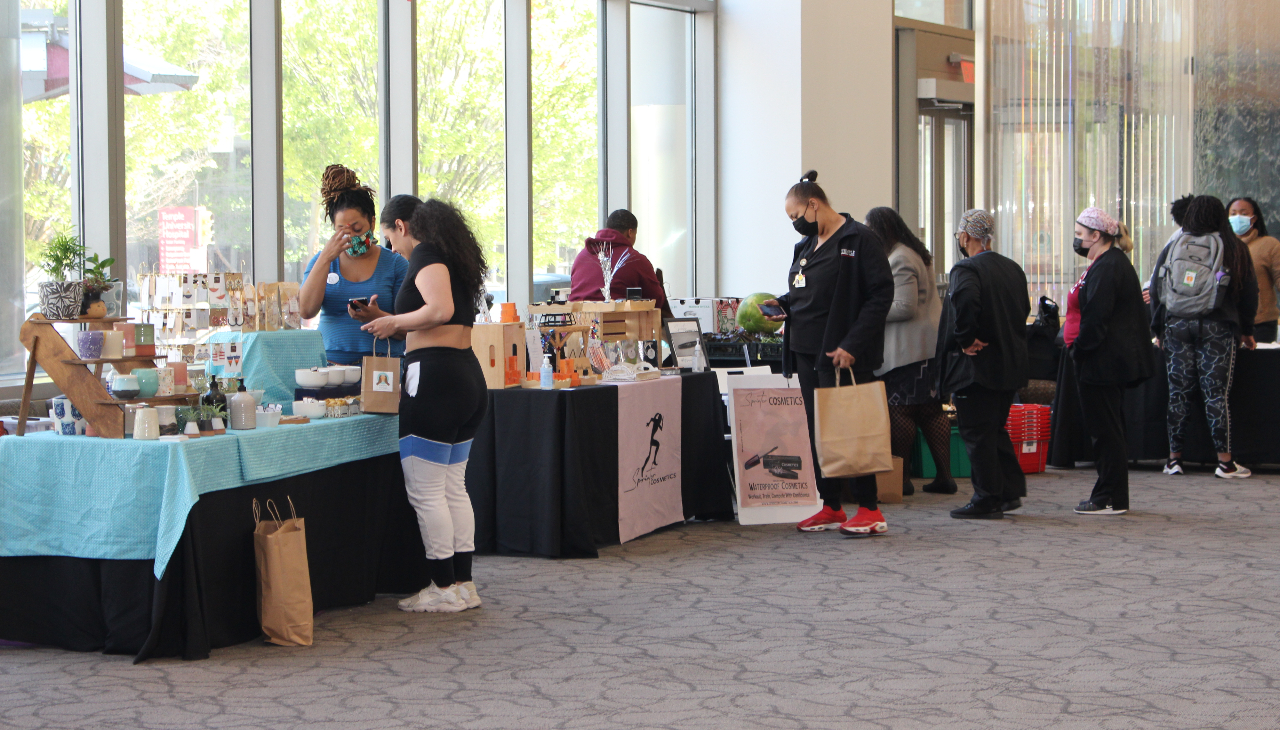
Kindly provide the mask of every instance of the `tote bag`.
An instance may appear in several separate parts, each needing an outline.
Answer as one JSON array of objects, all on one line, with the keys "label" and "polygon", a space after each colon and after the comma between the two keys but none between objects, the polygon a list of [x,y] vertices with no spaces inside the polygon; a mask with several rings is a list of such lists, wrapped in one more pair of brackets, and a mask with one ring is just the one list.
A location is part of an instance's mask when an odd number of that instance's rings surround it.
[{"label": "tote bag", "polygon": [[390,357],[391,343],[387,340],[388,357],[378,357],[377,352],[378,338],[374,338],[374,356],[364,356],[362,365],[361,412],[370,413],[397,414],[400,398],[400,376],[401,362],[400,358]]},{"label": "tote bag", "polygon": [[814,439],[823,476],[831,478],[848,477],[891,471],[893,467],[890,437],[890,424],[884,383],[879,381],[862,384],[840,385],[838,376],[836,387],[815,389]]},{"label": "tote bag", "polygon": [[260,624],[268,642],[284,646],[311,646],[313,637],[313,606],[307,554],[304,521],[297,516],[290,498],[291,519],[282,521],[273,500],[267,500],[267,509],[271,519],[262,522],[258,500],[254,498],[252,507],[255,521],[254,546],[257,580],[257,605]]}]

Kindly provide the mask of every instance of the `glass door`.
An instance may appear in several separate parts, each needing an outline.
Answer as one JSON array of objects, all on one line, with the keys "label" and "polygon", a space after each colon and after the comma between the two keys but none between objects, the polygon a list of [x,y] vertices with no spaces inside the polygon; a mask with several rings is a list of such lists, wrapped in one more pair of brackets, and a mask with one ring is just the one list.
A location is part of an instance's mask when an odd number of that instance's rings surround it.
[{"label": "glass door", "polygon": [[920,238],[935,255],[934,269],[940,284],[946,280],[946,274],[959,258],[953,235],[957,228],[961,215],[973,205],[972,161],[973,157],[972,111],[966,104],[964,108],[922,109],[919,118],[919,138]]}]

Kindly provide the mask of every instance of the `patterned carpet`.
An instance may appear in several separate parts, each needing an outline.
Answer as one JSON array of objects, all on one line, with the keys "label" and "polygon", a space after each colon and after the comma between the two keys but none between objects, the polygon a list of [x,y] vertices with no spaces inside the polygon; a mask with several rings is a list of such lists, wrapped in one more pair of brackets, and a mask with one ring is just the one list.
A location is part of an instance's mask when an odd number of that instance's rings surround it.
[{"label": "patterned carpet", "polygon": [[1134,475],[1134,513],[1121,517],[1076,517],[1069,508],[1088,493],[1089,473],[1082,470],[1033,477],[1024,514],[999,522],[964,522],[945,515],[965,498],[921,495],[885,509],[892,531],[887,537],[852,541],[831,533],[801,536],[788,526],[687,525],[604,551],[595,562],[481,557],[476,566],[485,608],[456,615],[408,615],[395,610],[394,598],[317,616],[315,647],[291,650],[253,643],[216,651],[208,661],[159,660],[132,667],[129,658],[41,649],[0,648],[0,728],[294,728],[360,730],[431,727],[592,730],[624,728],[864,728],[977,730],[1183,728],[1265,729],[1280,726],[1280,534],[1280,476],[1227,483],[1202,472],[1174,480],[1149,471]]}]

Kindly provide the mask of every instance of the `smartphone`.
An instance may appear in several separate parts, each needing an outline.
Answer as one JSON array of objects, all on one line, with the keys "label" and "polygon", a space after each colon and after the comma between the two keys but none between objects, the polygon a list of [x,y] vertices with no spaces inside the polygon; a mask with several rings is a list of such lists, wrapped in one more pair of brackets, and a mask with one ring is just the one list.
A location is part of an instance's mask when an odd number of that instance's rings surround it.
[{"label": "smartphone", "polygon": [[360,297],[356,298],[349,298],[349,305],[358,303],[360,306],[368,308],[369,304],[369,297]]},{"label": "smartphone", "polygon": [[760,304],[759,309],[763,315],[772,317],[785,315],[785,311],[780,305]]}]

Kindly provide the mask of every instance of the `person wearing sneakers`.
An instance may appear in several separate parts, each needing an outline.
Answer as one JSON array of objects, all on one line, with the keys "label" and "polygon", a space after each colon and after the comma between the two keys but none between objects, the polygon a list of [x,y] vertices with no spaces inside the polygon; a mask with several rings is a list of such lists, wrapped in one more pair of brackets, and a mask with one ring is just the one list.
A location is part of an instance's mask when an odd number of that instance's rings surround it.
[{"label": "person wearing sneakers", "polygon": [[1078,384],[1077,391],[1083,422],[1091,437],[1098,476],[1090,497],[1075,507],[1075,513],[1097,515],[1123,514],[1129,510],[1127,451],[1123,405],[1124,389],[1144,382],[1154,371],[1141,285],[1128,256],[1134,246],[1127,227],[1097,207],[1089,207],[1080,214],[1075,225],[1074,251],[1088,260],[1085,271],[1067,296],[1067,310],[1063,330],[1064,345],[1072,358]]},{"label": "person wearing sneakers", "polygon": [[399,603],[400,610],[415,612],[456,612],[481,605],[472,577],[475,519],[464,481],[470,445],[487,409],[487,388],[479,362],[471,348],[471,332],[487,266],[484,254],[461,212],[449,204],[432,198],[412,209],[407,232],[390,239],[395,251],[409,260],[408,274],[395,302],[396,315],[373,320],[362,327],[381,339],[404,333],[407,353],[402,364],[402,390],[399,408],[400,452],[407,496],[416,513],[426,553],[430,585]]},{"label": "person wearing sneakers", "polygon": [[1232,230],[1224,204],[1214,196],[1197,196],[1188,208],[1181,233],[1160,252],[1151,280],[1152,330],[1166,355],[1169,395],[1167,415],[1170,455],[1163,473],[1176,476],[1184,473],[1181,460],[1192,393],[1199,389],[1219,464],[1214,473],[1220,478],[1247,478],[1252,472],[1235,463],[1231,452],[1229,396],[1237,347],[1255,348],[1254,327],[1259,298],[1257,280],[1248,247]]},{"label": "person wearing sneakers", "polygon": [[783,339],[783,373],[788,377],[796,373],[804,399],[818,490],[824,504],[820,512],[796,525],[800,531],[812,532],[837,529],[849,536],[866,536],[887,533],[887,524],[878,507],[875,475],[853,478],[853,494],[860,507],[851,519],[844,513],[841,496],[847,480],[821,476],[814,437],[814,388],[835,386],[837,373],[847,385],[852,371],[853,382],[861,383],[876,379],[873,372],[883,364],[885,324],[894,296],[894,280],[883,243],[871,229],[831,207],[824,191],[816,184],[817,172],[810,171],[788,191],[784,207],[796,231],[804,237],[794,248],[788,293],[766,303],[781,306],[785,313],[768,319],[787,322]]},{"label": "person wearing sneakers", "polygon": [[1026,275],[1017,263],[991,250],[995,224],[989,212],[977,208],[963,213],[955,235],[963,258],[953,266],[939,334],[939,352],[943,356],[939,392],[952,395],[957,414],[957,425],[972,466],[973,497],[966,506],[950,511],[954,519],[1002,519],[1005,512],[1021,508],[1021,498],[1026,495],[1026,482],[1006,426],[1016,392],[1028,382],[1028,356],[1025,331],[1030,305]]}]

